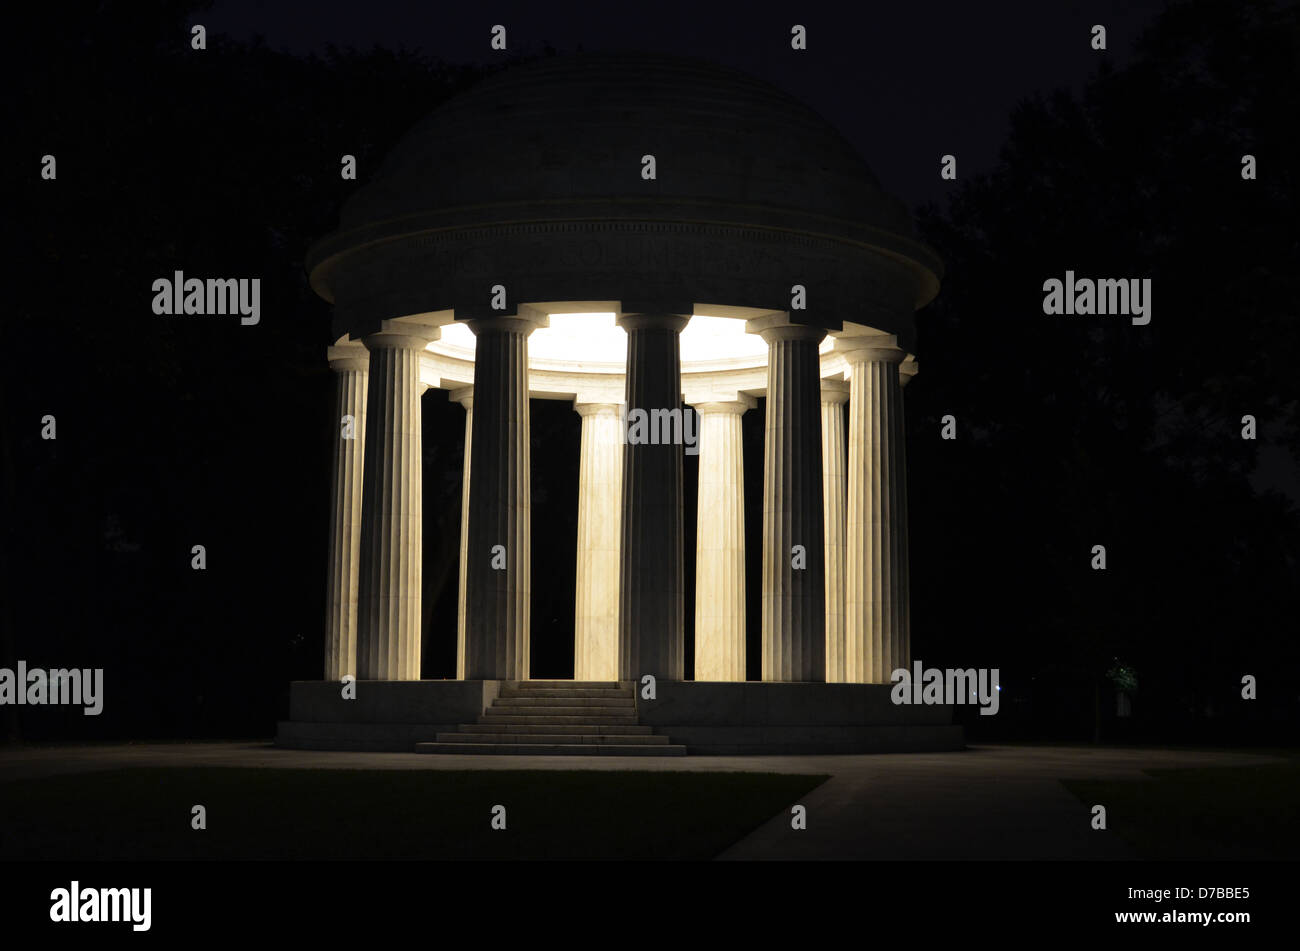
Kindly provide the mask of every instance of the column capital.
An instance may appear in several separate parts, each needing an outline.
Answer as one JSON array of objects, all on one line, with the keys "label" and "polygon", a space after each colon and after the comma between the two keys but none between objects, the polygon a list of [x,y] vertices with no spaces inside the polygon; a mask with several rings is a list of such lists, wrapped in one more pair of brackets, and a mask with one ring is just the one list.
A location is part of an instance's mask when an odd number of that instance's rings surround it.
[{"label": "column capital", "polygon": [[457,402],[468,410],[472,407],[473,403],[474,387],[471,385],[454,389],[449,391],[448,396],[450,401]]},{"label": "column capital", "polygon": [[814,340],[819,343],[829,332],[827,328],[814,323],[793,322],[788,312],[776,312],[745,320],[745,332],[758,335],[768,343],[780,340]]},{"label": "column capital", "polygon": [[679,333],[685,328],[690,319],[691,315],[668,313],[629,313],[616,314],[615,324],[629,332],[639,330],[653,329],[668,330]]},{"label": "column capital", "polygon": [[536,329],[547,324],[549,316],[521,307],[515,315],[502,314],[493,316],[473,317],[457,321],[466,325],[476,336],[485,332],[509,332],[518,333],[528,336]]},{"label": "column capital", "polygon": [[900,386],[906,386],[909,381],[919,372],[919,362],[913,358],[906,360],[900,364],[899,369]]},{"label": "column capital", "polygon": [[385,329],[376,333],[368,335],[361,340],[367,351],[398,349],[422,351],[430,341],[438,339],[438,335],[430,336],[425,332],[420,331],[412,332]]},{"label": "column capital", "polygon": [[327,347],[327,357],[331,370],[337,373],[352,371],[368,372],[369,364],[369,351],[359,342],[352,341],[347,343]]},{"label": "column capital", "polygon": [[900,363],[906,358],[907,352],[898,346],[896,336],[891,334],[880,334],[867,336],[839,337],[835,338],[835,351],[843,354],[847,362],[853,365],[873,362]]},{"label": "column capital", "polygon": [[583,417],[606,414],[618,415],[621,404],[617,402],[607,401],[580,401],[575,399],[573,403],[574,410]]},{"label": "column capital", "polygon": [[850,396],[851,386],[847,381],[832,379],[821,379],[821,403],[842,404],[847,402]]},{"label": "column capital", "polygon": [[774,322],[773,318],[766,317],[747,321],[746,332],[758,334],[768,345],[783,341],[804,341],[820,344],[827,334],[827,328],[813,325]]},{"label": "column capital", "polygon": [[757,399],[742,393],[732,400],[718,399],[705,399],[694,402],[688,401],[688,405],[695,409],[700,415],[714,415],[733,414],[739,416],[756,407]]},{"label": "column capital", "polygon": [[775,326],[759,331],[759,336],[770,345],[777,342],[790,341],[804,341],[819,345],[828,333],[824,328],[804,325],[793,325]]}]

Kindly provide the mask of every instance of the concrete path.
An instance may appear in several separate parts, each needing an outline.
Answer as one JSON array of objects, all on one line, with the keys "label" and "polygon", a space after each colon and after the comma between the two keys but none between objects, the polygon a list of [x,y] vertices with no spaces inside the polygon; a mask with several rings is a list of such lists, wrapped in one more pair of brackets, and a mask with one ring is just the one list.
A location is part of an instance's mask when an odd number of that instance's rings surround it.
[{"label": "concrete path", "polygon": [[1144,779],[1142,770],[1157,767],[1239,766],[1278,761],[1273,757],[1243,753],[1077,747],[985,746],[954,753],[819,756],[667,757],[469,756],[281,750],[267,743],[188,743],[68,746],[0,750],[0,781],[119,768],[153,766],[227,766],[285,768],[469,770],[592,770],[777,772],[830,774],[831,779],[802,798],[807,811],[807,829],[792,831],[788,808],[725,852],[721,859],[1119,859],[1133,857],[1115,835],[1090,829],[1088,804],[1079,803],[1058,781],[1071,778]]},{"label": "concrete path", "polygon": [[777,816],[725,852],[721,859],[1103,860],[1135,858],[1117,835],[1091,829],[1091,804],[1082,803],[1061,785],[1060,779],[1147,779],[1142,770],[1157,767],[1229,766],[1278,761],[1271,757],[1250,754],[1058,747],[991,746],[972,748],[962,753],[845,757],[831,779],[805,797],[809,823],[806,831],[792,831],[788,815]]}]

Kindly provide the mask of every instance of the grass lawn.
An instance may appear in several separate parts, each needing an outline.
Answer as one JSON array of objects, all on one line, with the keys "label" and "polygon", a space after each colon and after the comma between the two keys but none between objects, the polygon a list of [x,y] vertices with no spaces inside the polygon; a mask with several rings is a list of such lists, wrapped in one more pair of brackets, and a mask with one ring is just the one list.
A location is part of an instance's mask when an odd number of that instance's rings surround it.
[{"label": "grass lawn", "polygon": [[[0,860],[247,859],[709,859],[822,783],[827,776],[732,772],[342,770],[201,767],[197,768],[133,768],[0,783]],[[207,830],[191,830],[191,809],[196,803],[207,807]],[[491,810],[496,803],[506,806],[506,830],[491,829]]]},{"label": "grass lawn", "polygon": [[1254,766],[1146,770],[1151,781],[1067,780],[1063,784],[1085,803],[1106,806],[1108,828],[1129,842],[1141,858],[1164,860],[1300,859],[1300,760],[1285,763]]}]

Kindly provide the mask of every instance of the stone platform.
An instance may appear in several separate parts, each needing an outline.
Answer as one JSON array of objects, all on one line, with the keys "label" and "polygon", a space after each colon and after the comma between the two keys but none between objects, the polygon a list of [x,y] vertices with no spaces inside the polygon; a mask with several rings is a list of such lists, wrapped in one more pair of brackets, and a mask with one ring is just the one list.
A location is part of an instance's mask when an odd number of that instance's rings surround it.
[{"label": "stone platform", "polygon": [[356,700],[343,700],[339,682],[301,681],[290,684],[290,719],[278,725],[276,745],[295,749],[580,755],[787,754],[942,751],[964,749],[963,728],[953,724],[950,706],[895,706],[890,699],[891,686],[874,684],[658,682],[655,700],[643,699],[632,682],[593,683],[568,681],[360,681]]},{"label": "stone platform", "polygon": [[640,722],[670,735],[674,743],[686,745],[688,752],[712,755],[947,751],[965,749],[964,728],[954,724],[951,706],[896,706],[890,700],[891,685],[876,684],[740,682],[660,682],[655,701],[637,700]]}]

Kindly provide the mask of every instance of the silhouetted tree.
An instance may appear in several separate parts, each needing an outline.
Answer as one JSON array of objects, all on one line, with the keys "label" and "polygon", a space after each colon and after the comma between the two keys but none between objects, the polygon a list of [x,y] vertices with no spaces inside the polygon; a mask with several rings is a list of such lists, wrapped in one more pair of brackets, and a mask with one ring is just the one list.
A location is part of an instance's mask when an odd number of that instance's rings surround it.
[{"label": "silhouetted tree", "polygon": [[[1140,673],[1142,701],[1173,721],[1235,700],[1243,673],[1268,670],[1271,697],[1259,703],[1294,722],[1298,528],[1296,501],[1264,484],[1300,447],[1297,309],[1297,122],[1300,111],[1296,9],[1260,2],[1172,4],[1141,39],[1131,66],[1099,70],[1078,96],[1062,90],[1026,101],[1015,111],[998,167],[960,186],[947,209],[926,208],[921,227],[949,266],[940,298],[920,319],[922,372],[909,389],[916,613],[922,639],[958,660],[978,653],[1011,670],[1011,692],[1025,691],[1034,672],[1062,666],[1082,671],[1094,686],[1121,654]],[[1134,327],[1127,318],[1045,316],[1043,282],[1070,269],[1081,277],[1152,278],[1151,324]],[[959,417],[962,439],[941,443],[936,420],[946,412]],[[1079,723],[1092,719],[1095,691],[1079,691]],[[1245,413],[1261,422],[1257,443],[1240,438]],[[1090,548],[1106,545],[1108,570],[1090,570]],[[1242,180],[1244,154],[1258,157],[1259,180]]]}]

